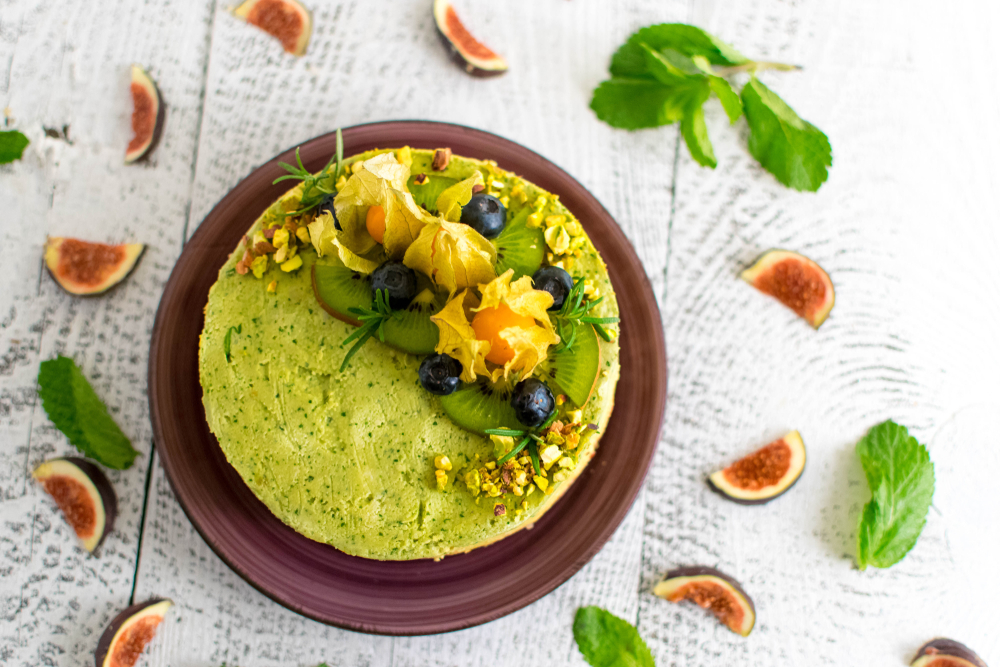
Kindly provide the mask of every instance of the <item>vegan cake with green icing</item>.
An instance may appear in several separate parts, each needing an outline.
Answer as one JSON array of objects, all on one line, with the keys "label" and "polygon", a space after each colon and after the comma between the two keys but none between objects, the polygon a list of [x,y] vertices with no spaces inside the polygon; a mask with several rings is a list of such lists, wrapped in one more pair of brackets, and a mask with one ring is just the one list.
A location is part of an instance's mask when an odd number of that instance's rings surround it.
[{"label": "vegan cake with green icing", "polygon": [[300,165],[290,166],[287,180],[299,182],[256,220],[220,271],[206,305],[199,360],[206,418],[230,464],[275,516],[301,534],[355,556],[386,560],[437,558],[483,546],[532,524],[567,490],[593,456],[612,411],[619,372],[618,307],[606,267],[579,222],[555,196],[489,162],[454,156],[448,151],[403,148],[371,151],[345,159],[334,157],[323,171],[311,175]]}]

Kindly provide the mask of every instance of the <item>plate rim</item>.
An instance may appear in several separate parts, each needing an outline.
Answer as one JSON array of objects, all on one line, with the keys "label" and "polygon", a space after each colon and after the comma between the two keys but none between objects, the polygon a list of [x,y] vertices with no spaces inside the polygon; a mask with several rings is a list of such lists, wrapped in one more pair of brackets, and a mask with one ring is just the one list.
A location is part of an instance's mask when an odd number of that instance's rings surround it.
[{"label": "plate rim", "polygon": [[[184,257],[201,236],[207,236],[210,225],[240,194],[241,187],[256,174],[293,159],[296,151],[334,137],[336,132],[327,132],[292,146],[247,172],[208,212],[190,238],[185,241],[163,290],[152,329],[148,365],[148,400],[154,448],[172,492],[188,520],[205,543],[234,573],[272,601],[298,614],[324,624],[352,631],[382,636],[417,636],[458,631],[492,621],[524,608],[549,594],[574,576],[607,544],[633,506],[652,466],[662,433],[666,412],[669,360],[666,349],[665,331],[662,326],[654,327],[652,332],[644,332],[658,358],[662,357],[661,372],[657,373],[654,403],[658,408],[652,443],[644,460],[637,467],[624,501],[619,501],[617,510],[578,558],[567,563],[551,582],[533,589],[516,600],[490,611],[429,631],[394,630],[389,623],[385,626],[334,621],[311,612],[266,588],[228,556],[192,515],[187,499],[177,492],[171,455],[164,455],[162,417],[159,402],[159,369],[157,363],[161,346],[170,346],[162,337],[166,306],[175,295],[185,266]],[[488,141],[497,142],[543,163],[545,170],[565,179],[598,207],[603,216],[612,223],[607,230],[627,250],[628,268],[641,278],[641,287],[649,298],[645,299],[657,322],[663,322],[659,306],[647,274],[632,245],[615,219],[592,193],[567,171],[547,158],[515,141],[488,131],[460,124],[438,121],[402,119],[368,122],[342,128],[345,139],[351,134],[374,129],[400,126],[427,127],[468,132]],[[457,558],[462,554],[444,557]]]}]

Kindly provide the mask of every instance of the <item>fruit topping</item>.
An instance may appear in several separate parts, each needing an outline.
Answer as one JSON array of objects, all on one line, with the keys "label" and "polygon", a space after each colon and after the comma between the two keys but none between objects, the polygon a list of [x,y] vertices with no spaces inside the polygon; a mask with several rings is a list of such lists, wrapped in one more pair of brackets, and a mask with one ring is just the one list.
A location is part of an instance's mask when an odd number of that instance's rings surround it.
[{"label": "fruit topping", "polygon": [[158,626],[173,603],[166,599],[153,599],[146,602],[130,606],[117,615],[107,627],[99,640],[95,656],[96,667],[132,667],[138,660],[145,648],[154,637]]},{"label": "fruit topping", "polygon": [[383,244],[384,237],[386,229],[386,218],[385,211],[380,205],[373,205],[368,210],[366,214],[366,229],[373,239],[379,244]]},{"label": "fruit topping", "polygon": [[471,325],[478,341],[487,341],[490,345],[489,351],[485,356],[486,360],[498,365],[502,365],[512,360],[515,355],[514,349],[510,346],[505,338],[501,337],[501,332],[514,327],[522,329],[528,329],[535,326],[535,321],[532,317],[515,313],[504,303],[499,303],[496,307],[480,309],[474,316]]},{"label": "fruit topping", "polygon": [[773,296],[804,319],[814,328],[818,328],[827,318],[834,305],[835,299],[834,287],[827,273],[817,264],[804,256],[794,252],[783,250],[770,250],[760,257],[755,264],[743,272],[741,276],[744,280],[766,294]]},{"label": "fruit topping", "polygon": [[331,193],[324,196],[316,208],[316,217],[328,214],[332,217],[335,229],[341,232],[342,228],[337,217],[334,203],[336,195]]},{"label": "fruit topping", "polygon": [[406,308],[417,294],[417,278],[416,273],[401,262],[390,260],[378,267],[371,275],[371,289],[373,299],[377,291],[385,290],[390,307],[395,310],[400,310]]},{"label": "fruit topping", "polygon": [[448,166],[452,156],[452,152],[450,148],[446,147],[447,148],[438,149],[434,152],[431,166],[433,171],[444,171]]},{"label": "fruit topping", "polygon": [[372,292],[370,278],[341,265],[331,265],[315,264],[312,269],[312,284],[315,296],[321,307],[334,317],[351,325],[360,326],[361,322],[350,312],[350,308],[365,308],[371,304]]},{"label": "fruit topping", "polygon": [[433,394],[444,396],[454,393],[460,386],[461,365],[453,358],[443,354],[437,354],[426,357],[418,369],[418,377],[424,389]]},{"label": "fruit topping", "polygon": [[106,291],[123,280],[135,266],[145,247],[143,244],[132,244],[110,245],[60,237],[49,237],[46,242],[45,255],[46,266],[55,280],[68,292],[79,295],[94,295]]},{"label": "fruit topping", "polygon": [[679,602],[683,600],[691,600],[703,608],[709,610],[729,629],[745,637],[749,635],[755,624],[755,610],[752,600],[735,580],[711,567],[685,567],[667,573],[666,577],[655,586],[653,593],[671,602]]},{"label": "fruit topping", "polygon": [[66,457],[48,460],[34,470],[33,476],[53,499],[64,515],[67,522],[74,530],[87,551],[93,553],[111,530],[117,514],[117,500],[113,488],[107,478],[97,466],[79,457]]},{"label": "fruit topping", "polygon": [[470,201],[462,207],[460,222],[470,226],[487,239],[493,239],[500,235],[504,228],[506,221],[506,208],[497,197],[487,194],[477,194],[472,196]]},{"label": "fruit topping", "polygon": [[403,261],[406,265],[430,277],[433,283],[445,289],[452,295],[459,290],[489,282],[496,278],[494,267],[496,251],[493,245],[467,225],[440,219],[422,228],[418,237],[406,251]]},{"label": "fruit topping", "polygon": [[597,381],[601,365],[601,353],[597,335],[593,327],[585,323],[571,322],[564,327],[564,333],[569,326],[575,329],[568,334],[574,341],[571,347],[560,345],[549,351],[548,357],[543,366],[543,374],[550,382],[555,384],[578,407],[584,406],[589,400]]},{"label": "fruit topping", "polygon": [[806,460],[805,446],[798,431],[792,432],[737,461],[727,468],[714,472],[708,480],[711,487],[725,497],[741,504],[762,504],[779,496],[788,490],[799,478],[804,468]]},{"label": "fruit topping", "polygon": [[911,667],[987,667],[985,662],[975,653],[965,645],[950,639],[940,638],[931,641],[920,648],[911,663]]},{"label": "fruit topping", "polygon": [[552,295],[553,303],[548,310],[557,311],[561,309],[564,302],[573,287],[573,280],[569,273],[559,266],[546,266],[537,270],[532,277],[535,289],[545,291]]},{"label": "fruit topping", "polygon": [[436,27],[452,59],[468,73],[478,77],[494,76],[504,73],[508,67],[505,60],[473,37],[459,19],[449,0],[435,0],[433,8]]},{"label": "fruit topping", "polygon": [[494,242],[497,254],[496,272],[501,275],[509,269],[514,269],[514,279],[533,274],[540,268],[545,256],[545,244],[543,232],[540,228],[527,226],[527,220],[531,212],[531,208],[524,208],[506,226]]},{"label": "fruit topping", "polygon": [[235,16],[260,29],[278,39],[286,52],[298,57],[304,55],[311,37],[312,21],[310,12],[295,0],[246,0],[232,11]]},{"label": "fruit topping", "polygon": [[460,427],[476,433],[485,434],[486,430],[500,428],[519,429],[523,426],[518,420],[511,403],[511,386],[504,380],[494,383],[486,378],[462,385],[456,392],[441,397],[441,405],[447,415]]},{"label": "fruit topping", "polygon": [[148,157],[156,146],[161,135],[165,117],[165,105],[157,85],[140,65],[132,65],[130,89],[133,103],[133,110],[131,122],[134,136],[130,141],[125,154],[125,164],[133,163]]},{"label": "fruit topping", "polygon": [[511,404],[519,421],[526,426],[531,427],[540,426],[551,416],[555,409],[555,402],[552,392],[545,383],[535,378],[529,378],[519,382],[514,389],[511,400]]}]

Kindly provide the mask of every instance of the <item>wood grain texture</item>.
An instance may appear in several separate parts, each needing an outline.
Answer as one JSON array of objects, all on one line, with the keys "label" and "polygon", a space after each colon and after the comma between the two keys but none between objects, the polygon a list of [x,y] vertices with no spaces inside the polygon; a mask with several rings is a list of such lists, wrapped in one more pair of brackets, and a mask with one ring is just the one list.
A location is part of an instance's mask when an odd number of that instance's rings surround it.
[{"label": "wood grain texture", "polygon": [[[1000,413],[1000,355],[995,340],[1000,321],[1000,233],[992,194],[1000,190],[1000,131],[990,115],[1000,106],[999,13],[994,3],[872,2],[657,0],[511,0],[497,13],[495,3],[455,2],[472,30],[509,59],[511,72],[490,82],[468,78],[449,62],[432,28],[428,0],[312,1],[316,30],[306,58],[288,57],[272,38],[231,18],[221,3],[32,2],[0,0],[0,103],[34,142],[21,163],[0,167],[0,234],[11,254],[0,266],[0,549],[0,663],[83,665],[105,622],[134,596],[168,595],[179,602],[144,665],[332,665],[583,664],[569,633],[575,607],[595,603],[638,623],[660,665],[903,664],[927,638],[947,634],[972,646],[989,664],[1000,662],[995,608],[985,602],[1000,593],[994,554],[1000,545],[995,424]],[[233,574],[194,533],[149,450],[144,368],[153,313],[182,239],[241,177],[282,149],[342,125],[394,118],[425,118],[470,124],[517,140],[566,168],[604,203],[634,244],[662,301],[671,367],[667,426],[647,488],[609,545],[572,580],[532,606],[480,628],[429,638],[374,638],[325,627],[278,607]],[[599,124],[586,106],[613,50],[638,26],[675,19],[705,26],[749,55],[804,64],[804,72],[764,77],[795,109],[830,135],[836,164],[820,194],[794,193],[779,186],[747,155],[745,121],[731,128],[714,101],[706,111],[720,166],[712,172],[691,162],[673,127],[627,134]],[[85,557],[49,501],[28,480],[28,470],[49,455],[71,451],[35,403],[37,362],[59,352],[74,355],[144,456],[132,470],[111,476],[122,500],[122,516],[99,559]],[[906,424],[930,449],[939,480],[934,505],[917,549],[892,570],[857,572],[852,560],[856,516],[869,496],[852,447],[867,428],[888,416]],[[130,280],[105,298],[84,301],[63,295],[40,267],[44,235],[66,233],[108,241],[135,238],[153,245]],[[732,506],[708,491],[704,476],[789,428],[800,428],[810,453],[806,471],[794,491],[764,507]],[[819,333],[738,280],[739,271],[772,245],[803,251],[828,269],[838,289],[838,305]],[[670,605],[649,593],[657,578],[674,565],[715,564],[740,580],[758,604],[759,627],[744,641],[694,607]],[[167,131],[149,167],[121,165],[128,125],[127,67],[134,60],[149,66],[168,102]],[[69,125],[72,145],[43,136],[43,127]],[[141,551],[137,554],[147,469],[152,464]]]}]

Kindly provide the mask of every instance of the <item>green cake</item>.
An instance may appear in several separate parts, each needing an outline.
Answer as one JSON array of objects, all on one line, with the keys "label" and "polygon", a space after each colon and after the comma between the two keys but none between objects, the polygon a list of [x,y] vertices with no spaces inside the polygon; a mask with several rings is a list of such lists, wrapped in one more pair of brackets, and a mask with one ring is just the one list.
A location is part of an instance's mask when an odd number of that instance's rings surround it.
[{"label": "green cake", "polygon": [[253,492],[279,519],[303,535],[355,556],[386,560],[438,558],[489,544],[533,523],[566,491],[592,457],[611,414],[618,375],[617,305],[604,263],[574,216],[554,196],[489,162],[451,156],[449,150],[375,150],[331,164],[317,176],[296,169],[297,184],[256,220],[221,270],[209,294],[200,351],[200,375],[207,420],[225,455]]}]

